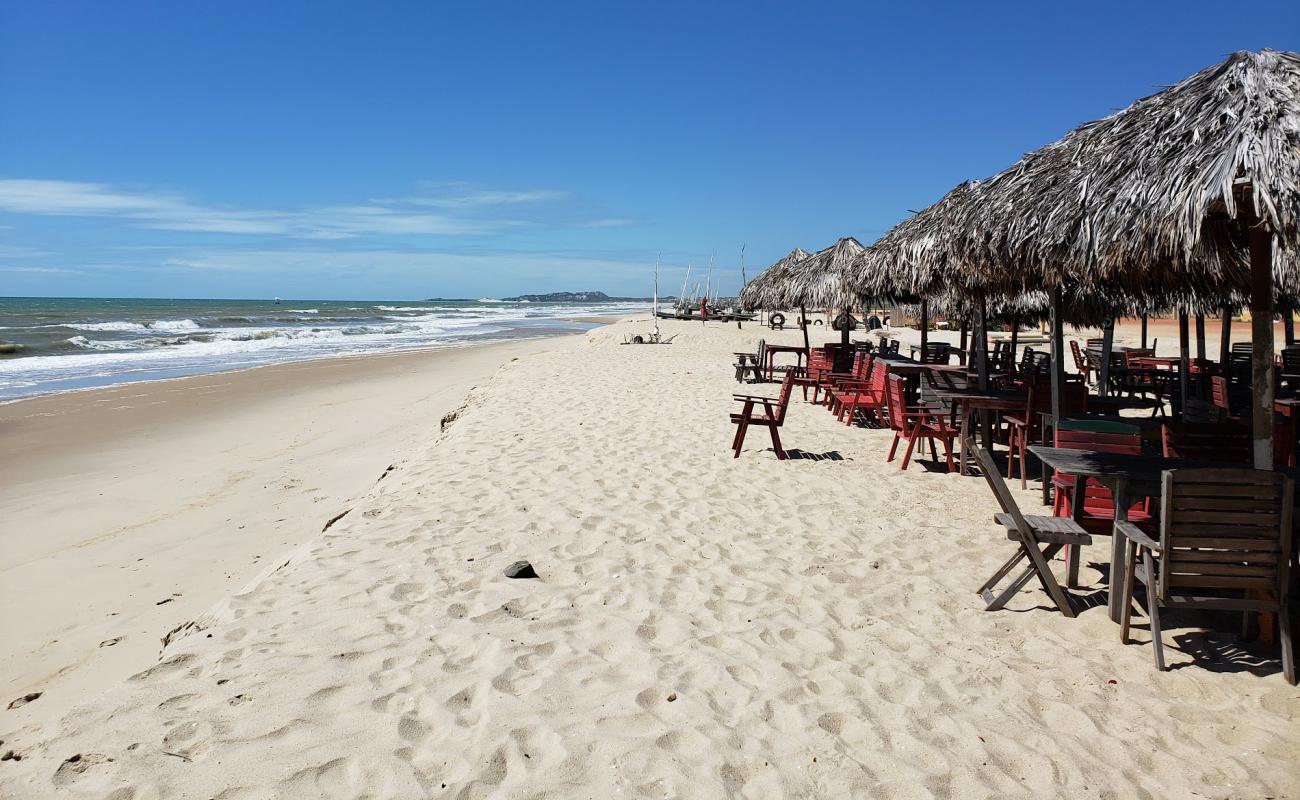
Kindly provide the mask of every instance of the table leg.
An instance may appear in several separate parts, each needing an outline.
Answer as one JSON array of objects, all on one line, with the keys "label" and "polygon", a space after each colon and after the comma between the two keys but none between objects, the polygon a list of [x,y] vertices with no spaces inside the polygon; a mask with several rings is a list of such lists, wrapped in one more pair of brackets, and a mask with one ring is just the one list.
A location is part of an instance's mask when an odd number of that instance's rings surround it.
[{"label": "table leg", "polygon": [[969,427],[971,417],[969,404],[965,402],[960,402],[962,419],[961,432],[961,448],[959,470],[959,474],[963,476],[967,476],[967,468],[969,451],[971,443],[970,431]]},{"label": "table leg", "polygon": [[[1084,515],[1084,501],[1086,494],[1087,476],[1076,475],[1071,501],[1071,518],[1080,525]],[[1070,545],[1067,549],[1066,559],[1067,579],[1067,587],[1072,588],[1077,588],[1082,554],[1081,545]]]},{"label": "table leg", "polygon": [[[1122,589],[1124,583],[1127,566],[1124,562],[1124,537],[1112,531],[1111,561],[1108,592],[1109,596],[1108,608],[1111,620],[1117,623],[1121,621],[1124,601]],[[1116,522],[1127,520],[1128,508],[1127,480],[1118,479],[1112,491],[1114,507],[1114,518]]]}]

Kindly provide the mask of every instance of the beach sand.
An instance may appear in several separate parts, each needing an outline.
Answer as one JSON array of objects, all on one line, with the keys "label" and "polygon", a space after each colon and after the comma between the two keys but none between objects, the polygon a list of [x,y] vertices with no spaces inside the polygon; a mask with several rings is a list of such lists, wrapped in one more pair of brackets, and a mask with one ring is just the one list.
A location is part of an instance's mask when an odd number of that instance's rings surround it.
[{"label": "beach sand", "polygon": [[[0,748],[21,758],[0,763],[0,790],[13,797],[213,798],[606,797],[1296,797],[1300,694],[1281,679],[1273,648],[1245,648],[1223,633],[1206,639],[1176,622],[1165,630],[1172,671],[1156,673],[1142,623],[1126,647],[1106,615],[1096,567],[1108,557],[1107,542],[1087,549],[1081,594],[1095,603],[1075,620],[1050,611],[1040,589],[1026,589],[1001,613],[984,613],[974,590],[1013,549],[991,520],[994,502],[983,480],[885,463],[887,432],[843,427],[822,409],[794,402],[781,437],[804,457],[778,462],[761,430],[752,432],[740,459],[731,458],[732,354],[760,338],[794,344],[800,334],[724,324],[660,322],[670,346],[620,346],[624,334],[649,332],[642,319],[539,345],[470,393],[465,408],[440,436],[435,420],[402,438],[411,450],[355,467],[370,487],[328,531],[260,550],[266,574],[194,617],[195,625],[157,654],[138,654],[131,677],[86,691],[68,714],[37,721],[4,711]],[[502,571],[520,558],[534,564],[540,580],[511,580]],[[250,446],[229,430],[194,457],[225,458],[214,446]],[[279,543],[283,535],[265,519],[248,535]],[[79,583],[88,565],[69,555],[63,573]],[[1023,507],[1035,510],[1036,491],[1014,489]],[[149,601],[186,587],[149,586]],[[742,388],[775,395],[776,386]]]},{"label": "beach sand", "polygon": [[58,717],[82,698],[121,681],[160,653],[162,636],[257,576],[295,547],[316,537],[329,519],[369,491],[388,466],[437,436],[442,415],[456,408],[475,384],[486,382],[501,363],[551,345],[528,341],[396,354],[327,359],[218,374],[61,394],[0,405],[0,602],[5,647],[0,655],[0,704],[38,690],[43,697],[10,714],[37,721]]}]

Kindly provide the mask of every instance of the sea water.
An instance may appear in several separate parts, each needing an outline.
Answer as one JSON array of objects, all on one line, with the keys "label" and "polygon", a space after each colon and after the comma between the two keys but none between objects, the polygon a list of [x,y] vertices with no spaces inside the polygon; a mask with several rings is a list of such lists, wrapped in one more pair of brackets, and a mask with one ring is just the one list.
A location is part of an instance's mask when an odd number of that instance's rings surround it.
[{"label": "sea water", "polygon": [[456,345],[584,330],[593,326],[571,320],[578,316],[629,314],[645,310],[639,303],[534,303],[485,300],[390,301],[196,300],[43,298],[0,298],[0,401],[53,392],[246,368],[267,364],[342,355]]}]

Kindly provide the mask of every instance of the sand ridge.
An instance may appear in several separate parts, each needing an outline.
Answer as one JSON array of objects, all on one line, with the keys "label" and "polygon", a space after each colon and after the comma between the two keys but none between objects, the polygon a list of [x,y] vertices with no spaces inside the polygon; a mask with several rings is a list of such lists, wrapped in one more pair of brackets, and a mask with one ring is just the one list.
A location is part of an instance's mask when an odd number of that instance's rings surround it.
[{"label": "sand ridge", "polygon": [[[731,352],[797,334],[665,322],[672,346],[621,346],[623,335],[648,329],[641,320],[594,330],[580,347],[544,351],[506,364],[435,441],[401,464],[297,557],[225,603],[206,627],[170,644],[159,661],[55,723],[0,736],[23,760],[0,763],[0,787],[14,797],[208,798],[335,797],[1218,797],[1297,796],[1298,695],[1276,672],[1192,666],[1157,674],[1147,645],[1122,646],[1102,607],[1070,620],[1048,611],[1038,589],[1026,590],[1003,613],[983,613],[973,589],[1010,553],[1005,538],[989,523],[994,504],[982,480],[885,465],[886,432],[845,428],[820,409],[793,404],[783,436],[786,446],[818,457],[779,462],[761,432],[752,433],[740,460],[730,458]],[[500,571],[522,557],[534,563],[541,580],[509,580]],[[1093,547],[1086,559],[1101,562],[1107,547]],[[1191,659],[1172,651],[1175,668]],[[1027,507],[1036,493],[1016,491]]]}]

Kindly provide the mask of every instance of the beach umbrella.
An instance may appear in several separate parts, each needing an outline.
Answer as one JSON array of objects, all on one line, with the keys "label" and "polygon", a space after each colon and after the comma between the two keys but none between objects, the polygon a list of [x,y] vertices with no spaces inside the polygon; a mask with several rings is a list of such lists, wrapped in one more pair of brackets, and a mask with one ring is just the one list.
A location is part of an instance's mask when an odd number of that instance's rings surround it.
[{"label": "beach umbrella", "polygon": [[[894,229],[871,249],[856,280],[868,292],[882,281],[922,293],[942,286],[983,294],[1041,289],[1060,297],[1064,288],[1127,292],[1136,297],[1173,294],[1208,302],[1232,293],[1249,297],[1252,314],[1255,465],[1271,466],[1272,376],[1272,319],[1276,293],[1294,297],[1300,284],[1297,262],[1300,234],[1300,54],[1265,50],[1233,53],[1227,59],[1103,119],[1085,124],[987,180],[962,184],[937,203]],[[1052,342],[1060,370],[1060,307],[1057,303]]]}]

